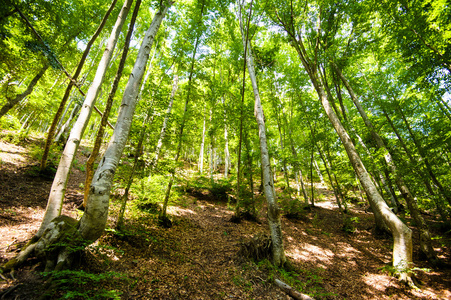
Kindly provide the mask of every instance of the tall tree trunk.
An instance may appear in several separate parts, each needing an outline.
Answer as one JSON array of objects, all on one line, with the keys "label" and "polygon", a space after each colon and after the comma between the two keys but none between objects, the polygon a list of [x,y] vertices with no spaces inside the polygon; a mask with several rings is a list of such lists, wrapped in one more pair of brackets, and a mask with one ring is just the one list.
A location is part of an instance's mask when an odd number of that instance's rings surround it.
[{"label": "tall tree trunk", "polygon": [[[301,36],[297,36],[297,32],[293,27],[279,18],[278,21],[288,34],[292,45],[296,50],[303,66],[307,72],[313,85],[316,90],[322,105],[330,121],[340,138],[355,171],[364,188],[369,200],[373,207],[373,213],[378,214],[381,218],[391,230],[394,239],[393,258],[393,265],[399,274],[402,281],[407,281],[411,283],[411,275],[409,271],[412,265],[412,232],[390,209],[378,192],[363,164],[352,141],[330,104],[321,82],[318,77],[317,58],[319,48],[315,46],[315,52],[313,57],[309,56],[306,50]],[[315,42],[319,45],[319,39]]]},{"label": "tall tree trunk", "polygon": [[255,200],[254,190],[253,169],[252,162],[251,149],[249,141],[249,134],[247,129],[245,132],[244,141],[246,149],[247,157],[247,167],[249,178],[249,187],[251,195],[251,200],[250,207],[247,207],[247,209],[251,214],[251,215],[256,217]]},{"label": "tall tree trunk", "polygon": [[114,132],[109,144],[101,161],[95,173],[91,186],[86,209],[80,221],[79,231],[83,238],[89,241],[95,240],[102,234],[106,224],[108,213],[109,198],[115,172],[130,132],[131,125],[138,98],[139,86],[144,74],[145,68],[154,39],[169,7],[174,2],[169,2],[168,6],[161,6],[160,10],[156,13],[140,47],[135,63],[124,92]]},{"label": "tall tree trunk", "polygon": [[[393,235],[394,240],[393,255],[393,265],[400,274],[402,280],[410,280],[408,272],[412,265],[412,232],[390,209],[378,192],[363,164],[349,136],[333,111],[329,104],[326,96],[317,81],[315,85],[323,106],[330,120],[338,134],[345,148],[354,169],[367,195],[370,202],[373,203],[373,213],[379,214],[390,229]],[[314,73],[311,77],[315,80]]]},{"label": "tall tree trunk", "polygon": [[46,167],[48,155],[53,138],[56,131],[56,128],[62,113],[70,94],[71,90],[74,85],[74,81],[76,81],[82,70],[83,66],[92,46],[97,38],[101,32],[109,16],[114,8],[116,4],[117,0],[113,0],[112,3],[107,11],[104,16],[96,31],[87,44],[76,70],[72,77],[73,80],[69,80],[69,83],[66,89],[65,93],[56,113],[49,130],[46,141],[42,158],[41,159],[41,171],[45,169]]},{"label": "tall tree trunk", "polygon": [[84,194],[83,207],[86,207],[90,187],[94,174],[94,164],[100,151],[100,149],[103,139],[103,137],[113,103],[114,97],[118,88],[120,80],[122,76],[123,71],[129,50],[129,46],[138,12],[141,4],[141,0],[136,0],[135,7],[130,22],[128,31],[125,40],[121,58],[119,64],[106,104],[97,133],[93,148],[91,154],[88,159],[86,165],[86,177],[84,187]]},{"label": "tall tree trunk", "polygon": [[122,229],[124,222],[124,217],[130,189],[133,183],[135,173],[139,162],[139,158],[141,157],[142,153],[142,147],[144,140],[146,132],[146,125],[149,121],[151,114],[151,109],[149,109],[145,118],[142,124],[141,129],[139,140],[135,150],[133,166],[129,176],[122,200],[121,206],[119,212],[118,218],[116,226],[118,229]]},{"label": "tall tree trunk", "polygon": [[61,158],[51,189],[44,217],[40,228],[36,234],[36,237],[40,237],[50,222],[56,217],[60,215],[70,170],[77,150],[88,122],[106,72],[106,69],[111,58],[118,38],[132,2],[132,0],[126,0],[120,12],[115,25],[110,36],[106,49],[97,69],[95,77],[88,91],[79,116],[71,131],[68,141],[61,156]]},{"label": "tall tree trunk", "polygon": [[[288,131],[288,135],[290,143],[291,151],[295,161],[294,165],[294,169],[296,180],[296,181],[300,183],[304,198],[305,204],[308,204],[308,197],[303,178],[301,168],[299,164],[298,158],[293,139],[292,134],[291,128],[289,128]],[[298,185],[298,189],[299,191],[299,187]]]},{"label": "tall tree trunk", "polygon": [[[243,26],[241,14],[244,5],[240,1],[239,14],[240,27],[243,43],[243,47],[247,53],[247,65],[252,85],[255,100],[254,113],[258,126],[260,146],[261,162],[263,173],[263,185],[268,207],[268,220],[271,234],[272,246],[272,255],[273,263],[277,266],[283,266],[286,261],[284,250],[282,228],[281,230],[280,211],[277,202],[273,179],[272,177],[270,159],[268,151],[264,116],[259,93],[252,52],[249,40],[246,39],[247,35]],[[249,27],[245,28],[248,32]]]},{"label": "tall tree trunk", "polygon": [[201,175],[203,172],[204,154],[205,141],[206,125],[206,104],[205,102],[203,117],[203,126],[201,143],[199,155],[199,161],[198,163],[199,167],[199,171]]},{"label": "tall tree trunk", "polygon": [[[163,19],[169,7],[161,6],[145,35],[132,71],[125,89],[117,120],[116,127],[107,149],[95,174],[86,209],[79,222],[67,216],[59,216],[53,220],[43,236],[36,242],[30,244],[14,259],[6,264],[4,270],[10,270],[20,265],[32,254],[47,256],[49,251],[56,252],[57,262],[56,268],[53,261],[47,262],[46,270],[52,269],[59,270],[71,262],[71,256],[70,246],[78,248],[93,242],[100,237],[104,230],[108,216],[109,198],[115,172],[130,132],[131,124],[137,101],[138,88],[143,75],[153,41]],[[61,247],[62,243],[69,245]]]},{"label": "tall tree trunk", "polygon": [[[244,114],[245,106],[244,108],[245,98],[246,74],[246,61],[248,52],[247,49],[248,44],[245,42],[244,47],[243,73],[242,80],[241,92],[240,113],[240,119],[239,140],[237,158],[237,177],[236,198],[235,217],[240,218],[241,197],[240,193],[241,189],[241,155],[242,151],[243,131]],[[251,17],[252,10],[247,19],[247,23],[246,32],[244,38],[247,42],[249,33],[249,24]],[[263,169],[262,171],[262,187],[263,185]],[[241,3],[240,8],[241,10]]]},{"label": "tall tree trunk", "polygon": [[426,256],[430,262],[435,263],[437,259],[437,257],[433,248],[430,233],[428,227],[420,213],[416,201],[404,181],[404,180],[397,170],[397,167],[390,153],[387,149],[385,143],[377,132],[374,126],[370,120],[349,83],[342,73],[340,69],[333,63],[335,69],[349,93],[355,105],[367,128],[370,132],[378,148],[384,151],[384,159],[393,175],[398,188],[401,192],[417,225],[420,233],[420,249]]},{"label": "tall tree trunk", "polygon": [[280,116],[278,106],[275,100],[274,102],[274,106],[275,110],[278,129],[279,135],[280,144],[280,148],[282,155],[282,159],[283,171],[286,184],[287,187],[287,191],[291,194],[290,188],[289,177],[286,159],[284,151],[285,141],[285,130],[282,129],[283,125],[280,119]]},{"label": "tall tree trunk", "polygon": [[178,88],[178,75],[176,74],[176,70],[174,67],[174,72],[172,89],[166,114],[164,119],[160,133],[159,139],[156,146],[155,152],[155,156],[151,164],[151,168],[155,168],[158,162],[160,153],[166,133],[167,125],[168,120],[171,113],[174,98]]},{"label": "tall tree trunk", "polygon": [[48,62],[45,62],[44,65],[36,75],[31,81],[28,86],[26,90],[20,94],[16,95],[14,98],[10,99],[7,98],[8,100],[6,104],[0,109],[0,118],[4,116],[9,110],[26,97],[30,94],[31,94],[38,81],[40,80],[50,65]]},{"label": "tall tree trunk", "polygon": [[341,204],[342,201],[340,201],[340,195],[338,191],[338,189],[334,184],[332,176],[328,166],[328,162],[327,159],[320,146],[317,142],[316,145],[321,160],[322,160],[325,167],[326,173],[329,179],[330,184],[332,188],[334,195],[336,199],[337,204],[341,213],[345,212]]},{"label": "tall tree trunk", "polygon": [[210,162],[209,166],[210,172],[210,180],[212,185],[214,183],[214,179],[213,175],[214,171],[214,159],[215,153],[214,155],[215,150],[214,145],[214,136],[212,120],[213,118],[213,108],[210,108],[210,115],[209,119],[210,127],[209,133],[210,137]]},{"label": "tall tree trunk", "polygon": [[[314,190],[313,173],[313,169],[314,153],[314,149],[312,144],[311,148],[310,165],[310,175],[311,193],[311,205],[314,206],[314,201],[315,203],[314,196]],[[312,132],[313,134],[313,131]]]},{"label": "tall tree trunk", "polygon": [[221,99],[223,100],[224,110],[224,156],[224,178],[227,179],[228,177],[229,170],[230,166],[230,156],[229,152],[228,135],[227,124],[227,120],[226,116],[227,116],[224,97]]}]

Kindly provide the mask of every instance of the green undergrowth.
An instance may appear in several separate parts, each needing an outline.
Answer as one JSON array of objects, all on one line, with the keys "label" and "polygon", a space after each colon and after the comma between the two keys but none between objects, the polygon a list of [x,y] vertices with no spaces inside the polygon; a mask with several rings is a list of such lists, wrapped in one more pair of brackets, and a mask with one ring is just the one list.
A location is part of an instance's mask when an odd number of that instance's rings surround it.
[{"label": "green undergrowth", "polygon": [[187,180],[178,187],[179,191],[192,195],[198,199],[209,200],[213,201],[226,202],[230,201],[231,196],[232,192],[232,179],[224,179],[216,180],[212,181],[211,179],[204,176],[196,176],[198,177],[193,177]]},{"label": "green undergrowth", "polygon": [[42,273],[45,279],[51,281],[51,288],[47,291],[45,297],[53,299],[121,299],[120,295],[123,293],[113,288],[118,284],[128,280],[128,278],[125,274],[114,272],[91,273],[83,270],[65,270],[61,271],[55,271]]},{"label": "green undergrowth", "polygon": [[298,269],[288,262],[285,267],[275,267],[269,260],[265,259],[256,264],[255,267],[257,270],[267,274],[268,282],[274,282],[275,279],[278,279],[289,285],[300,292],[311,296],[316,299],[322,299],[336,295],[332,293],[325,291],[324,286],[324,269],[318,267],[313,269]]}]

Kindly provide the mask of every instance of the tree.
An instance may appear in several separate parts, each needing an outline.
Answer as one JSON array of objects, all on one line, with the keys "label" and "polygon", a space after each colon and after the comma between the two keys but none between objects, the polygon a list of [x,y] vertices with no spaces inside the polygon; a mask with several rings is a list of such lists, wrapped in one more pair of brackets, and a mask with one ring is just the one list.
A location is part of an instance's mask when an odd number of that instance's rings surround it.
[{"label": "tree", "polygon": [[3,271],[9,271],[25,261],[28,256],[34,253],[39,257],[46,257],[46,271],[54,269],[58,270],[70,266],[73,256],[70,245],[78,247],[92,243],[103,233],[108,215],[109,198],[115,172],[127,140],[133,115],[136,107],[137,101],[138,88],[143,76],[151,47],[163,19],[172,2],[161,6],[146,33],[124,93],[116,127],[107,149],[95,174],[85,212],[79,222],[66,216],[60,216],[53,219],[37,242],[30,243],[18,256],[2,266]]},{"label": "tree", "polygon": [[[393,265],[396,269],[402,281],[411,282],[411,274],[409,270],[412,265],[412,232],[389,208],[377,190],[370,177],[356,149],[347,132],[338,118],[331,105],[318,74],[318,67],[320,51],[321,25],[321,11],[325,8],[320,4],[312,3],[311,9],[315,8],[316,11],[310,10],[306,10],[292,3],[283,5],[279,2],[272,7],[273,11],[269,13],[275,23],[285,31],[292,45],[296,49],[300,60],[310,78],[311,82],[317,93],[323,107],[330,121],[341,140],[357,176],[365,191],[376,218],[380,222],[389,227],[394,239],[393,258]],[[312,18],[318,20],[314,27],[312,24],[302,24],[309,27],[308,35],[295,29],[300,27],[299,22],[305,18],[306,13],[310,13],[309,20]],[[305,47],[307,42],[310,48]]]},{"label": "tree", "polygon": [[51,189],[44,217],[39,230],[36,234],[36,238],[41,237],[45,230],[52,220],[61,214],[62,205],[64,197],[69,174],[75,155],[88,122],[94,105],[102,84],[109,63],[111,59],[120,33],[133,0],[126,0],[119,14],[115,25],[111,33],[107,46],[97,69],[95,78],[88,92],[84,101],[78,118],[72,129],[65,147],[61,156],[61,158]]},{"label": "tree", "polygon": [[[252,51],[250,43],[245,32],[249,30],[248,24],[246,29],[243,24],[242,16],[244,8],[244,3],[240,1],[239,4],[238,16],[240,23],[240,29],[242,37],[244,50],[246,54],[246,59],[249,76],[251,80],[255,99],[254,114],[257,121],[258,127],[260,146],[261,162],[261,166],[263,174],[263,185],[266,199],[268,206],[268,220],[271,233],[272,247],[272,257],[273,263],[277,266],[283,266],[286,261],[284,250],[280,217],[280,213],[277,202],[272,174],[271,173],[271,167],[267,144],[265,123],[264,116],[259,93]],[[252,8],[252,1],[250,4],[250,11]]]},{"label": "tree", "polygon": [[114,8],[116,4],[117,0],[113,0],[110,7],[105,14],[103,18],[96,31],[87,44],[82,56],[79,62],[76,70],[72,76],[72,80],[70,80],[63,97],[48,132],[43,154],[41,160],[41,172],[46,168],[48,155],[53,138],[56,131],[58,122],[68,99],[73,86],[75,85],[76,81],[82,70],[84,64],[92,46],[104,27],[109,16]]},{"label": "tree", "polygon": [[99,153],[105,130],[108,121],[108,117],[110,113],[112,107],[113,101],[114,96],[118,88],[120,79],[121,79],[126,60],[128,54],[129,46],[139,8],[141,4],[141,0],[136,0],[135,6],[132,17],[130,21],[129,28],[125,40],[119,65],[112,86],[111,90],[108,96],[107,102],[102,116],[100,125],[97,134],[93,149],[89,158],[86,164],[86,170],[85,189],[84,196],[83,207],[86,207],[87,199],[89,194],[89,190],[93,176],[94,170],[94,163]]},{"label": "tree", "polygon": [[336,71],[349,93],[366,126],[370,132],[375,142],[378,149],[384,151],[384,158],[391,172],[394,176],[397,186],[405,200],[414,219],[418,226],[420,233],[420,244],[421,250],[432,263],[436,263],[437,258],[431,242],[431,238],[428,227],[420,213],[415,199],[406,185],[402,176],[398,171],[394,161],[383,140],[376,130],[365,111],[361,105],[354,91],[336,64],[332,63]]}]

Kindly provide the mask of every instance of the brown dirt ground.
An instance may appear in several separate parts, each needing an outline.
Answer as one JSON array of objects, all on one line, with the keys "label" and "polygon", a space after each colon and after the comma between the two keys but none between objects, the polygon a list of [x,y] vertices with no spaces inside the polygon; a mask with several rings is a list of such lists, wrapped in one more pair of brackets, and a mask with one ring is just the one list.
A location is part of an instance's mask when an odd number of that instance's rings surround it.
[{"label": "brown dirt ground", "polygon": [[[183,195],[183,205],[170,207],[174,225],[170,230],[157,227],[154,215],[144,213],[129,220],[127,224],[128,234],[119,235],[109,231],[92,247],[82,260],[82,268],[91,272],[111,271],[126,274],[128,280],[115,280],[113,286],[106,284],[106,289],[115,289],[121,292],[121,299],[292,299],[272,284],[268,276],[272,271],[268,264],[256,264],[237,255],[242,243],[249,240],[255,233],[269,233],[265,216],[264,199],[259,196],[260,223],[246,221],[236,224],[229,221],[232,213],[227,204],[216,200],[213,195]],[[342,231],[343,219],[330,199],[330,191],[318,188],[326,197],[307,213],[303,218],[295,220],[282,218],[286,254],[299,274],[293,275],[304,287],[303,291],[324,299],[451,299],[451,270],[447,268],[417,271],[417,278],[421,281],[420,290],[408,289],[381,269],[389,263],[391,258],[390,239],[375,239],[371,233],[373,224],[372,215],[357,206],[352,207],[352,216],[359,218],[354,234],[346,234]],[[39,227],[52,181],[33,176],[33,166],[38,165],[29,154],[29,145],[43,145],[41,140],[29,138],[16,145],[0,140],[0,264],[13,257]],[[5,275],[0,281],[0,299],[37,299],[44,291],[40,265],[33,260],[15,272],[13,279]],[[83,168],[75,168],[70,177],[63,213],[75,217],[80,214],[74,209],[82,202],[80,183],[84,182]],[[449,263],[450,249],[436,243],[436,249],[443,260]],[[419,250],[415,247],[414,260],[417,267],[424,268],[430,267],[416,255]],[[109,225],[113,227],[116,212],[112,210]],[[77,159],[81,166],[86,157],[81,153]],[[428,219],[432,229],[438,228],[432,219]],[[82,289],[97,288],[88,284],[80,287]],[[437,231],[433,235],[445,235]],[[418,236],[414,230],[414,239]]]}]

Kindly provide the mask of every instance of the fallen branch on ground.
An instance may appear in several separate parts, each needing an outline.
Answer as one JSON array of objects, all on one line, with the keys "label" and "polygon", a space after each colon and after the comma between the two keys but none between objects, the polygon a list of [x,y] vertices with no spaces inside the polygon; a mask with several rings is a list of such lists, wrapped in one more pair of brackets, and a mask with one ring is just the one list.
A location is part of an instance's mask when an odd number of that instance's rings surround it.
[{"label": "fallen branch on ground", "polygon": [[290,296],[294,298],[294,299],[303,300],[313,300],[315,299],[305,294],[301,293],[292,287],[281,281],[277,279],[275,279],[274,283],[282,290]]}]

